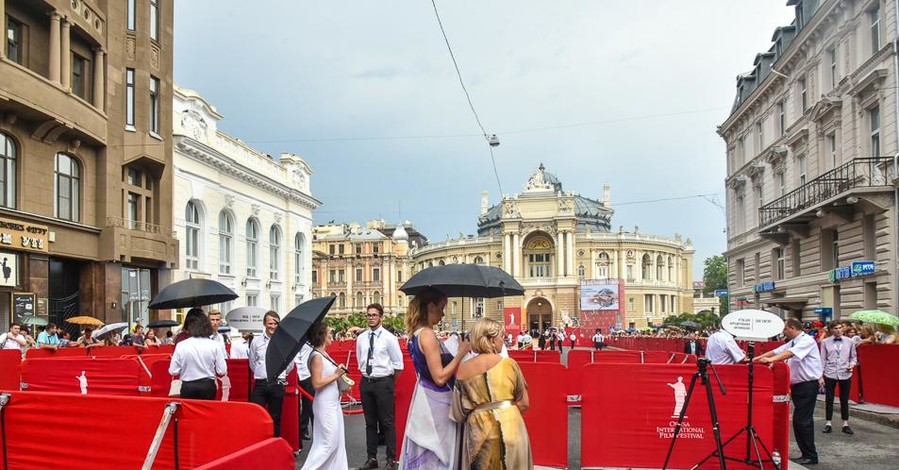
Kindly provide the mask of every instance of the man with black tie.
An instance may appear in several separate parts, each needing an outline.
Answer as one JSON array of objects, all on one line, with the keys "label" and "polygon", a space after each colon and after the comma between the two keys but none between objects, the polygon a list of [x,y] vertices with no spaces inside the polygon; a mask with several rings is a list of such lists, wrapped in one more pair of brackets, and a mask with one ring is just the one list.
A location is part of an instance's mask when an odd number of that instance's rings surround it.
[{"label": "man with black tie", "polygon": [[702,345],[699,341],[695,332],[694,333],[690,333],[688,341],[685,344],[684,350],[683,352],[687,354],[692,354],[696,356],[702,356],[704,353],[704,349]]},{"label": "man with black tie", "polygon": [[379,468],[377,457],[379,430],[385,435],[386,453],[386,464],[384,468],[390,470],[396,469],[396,435],[394,421],[394,401],[395,381],[403,367],[403,357],[396,337],[382,327],[383,307],[376,303],[368,306],[366,310],[366,318],[370,329],[358,335],[356,341],[356,353],[360,370],[363,376],[360,385],[360,392],[365,420],[367,460],[359,470],[374,470]]}]

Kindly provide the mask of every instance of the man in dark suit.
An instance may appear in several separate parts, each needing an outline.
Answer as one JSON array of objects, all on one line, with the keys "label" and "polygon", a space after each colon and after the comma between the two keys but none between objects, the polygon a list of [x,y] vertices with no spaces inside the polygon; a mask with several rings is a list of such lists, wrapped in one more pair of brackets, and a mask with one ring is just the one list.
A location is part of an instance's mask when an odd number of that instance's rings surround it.
[{"label": "man in dark suit", "polygon": [[704,352],[704,348],[698,339],[695,332],[690,334],[689,338],[684,347],[684,353],[691,354],[698,356],[703,356]]}]

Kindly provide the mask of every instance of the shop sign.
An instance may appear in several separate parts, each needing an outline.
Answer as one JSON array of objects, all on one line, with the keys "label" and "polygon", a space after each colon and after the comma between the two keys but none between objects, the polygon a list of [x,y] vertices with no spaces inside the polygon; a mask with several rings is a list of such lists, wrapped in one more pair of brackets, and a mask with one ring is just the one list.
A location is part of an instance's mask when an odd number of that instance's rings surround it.
[{"label": "shop sign", "polygon": [[19,269],[18,267],[19,255],[17,254],[6,252],[0,252],[0,286],[5,287],[14,287],[18,285],[18,277]]},{"label": "shop sign", "polygon": [[775,281],[769,281],[767,282],[759,283],[754,286],[753,291],[754,293],[758,293],[767,292],[775,290]]},{"label": "shop sign", "polygon": [[35,225],[25,222],[2,218],[0,218],[0,247],[29,251],[45,253],[49,253],[49,243],[48,239],[49,231],[47,226]]},{"label": "shop sign", "polygon": [[844,279],[870,275],[876,271],[876,267],[874,261],[857,261],[848,266],[839,267],[830,271],[829,276],[830,282],[834,283]]}]

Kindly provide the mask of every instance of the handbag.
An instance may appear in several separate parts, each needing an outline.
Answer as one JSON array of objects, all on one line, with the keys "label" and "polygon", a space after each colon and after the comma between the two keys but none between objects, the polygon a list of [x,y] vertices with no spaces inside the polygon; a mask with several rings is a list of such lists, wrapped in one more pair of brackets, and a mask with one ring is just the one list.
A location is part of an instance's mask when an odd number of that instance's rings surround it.
[{"label": "handbag", "polygon": [[[342,369],[346,372],[336,380],[338,388],[339,394],[342,395],[348,393],[352,388],[356,382],[348,376],[345,369]],[[318,353],[330,362],[336,367],[341,368],[337,363],[326,354]],[[310,361],[312,355],[310,353]]]}]

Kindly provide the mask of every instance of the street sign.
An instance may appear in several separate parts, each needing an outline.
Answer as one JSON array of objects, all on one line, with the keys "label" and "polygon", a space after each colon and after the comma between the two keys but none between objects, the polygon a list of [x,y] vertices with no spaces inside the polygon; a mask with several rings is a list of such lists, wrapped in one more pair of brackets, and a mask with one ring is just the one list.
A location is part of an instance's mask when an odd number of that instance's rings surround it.
[{"label": "street sign", "polygon": [[714,295],[717,297],[724,297],[728,296],[728,289],[717,289],[714,291]]},{"label": "street sign", "polygon": [[832,315],[833,309],[830,307],[819,307],[814,309],[814,313],[819,314],[828,315]]}]

